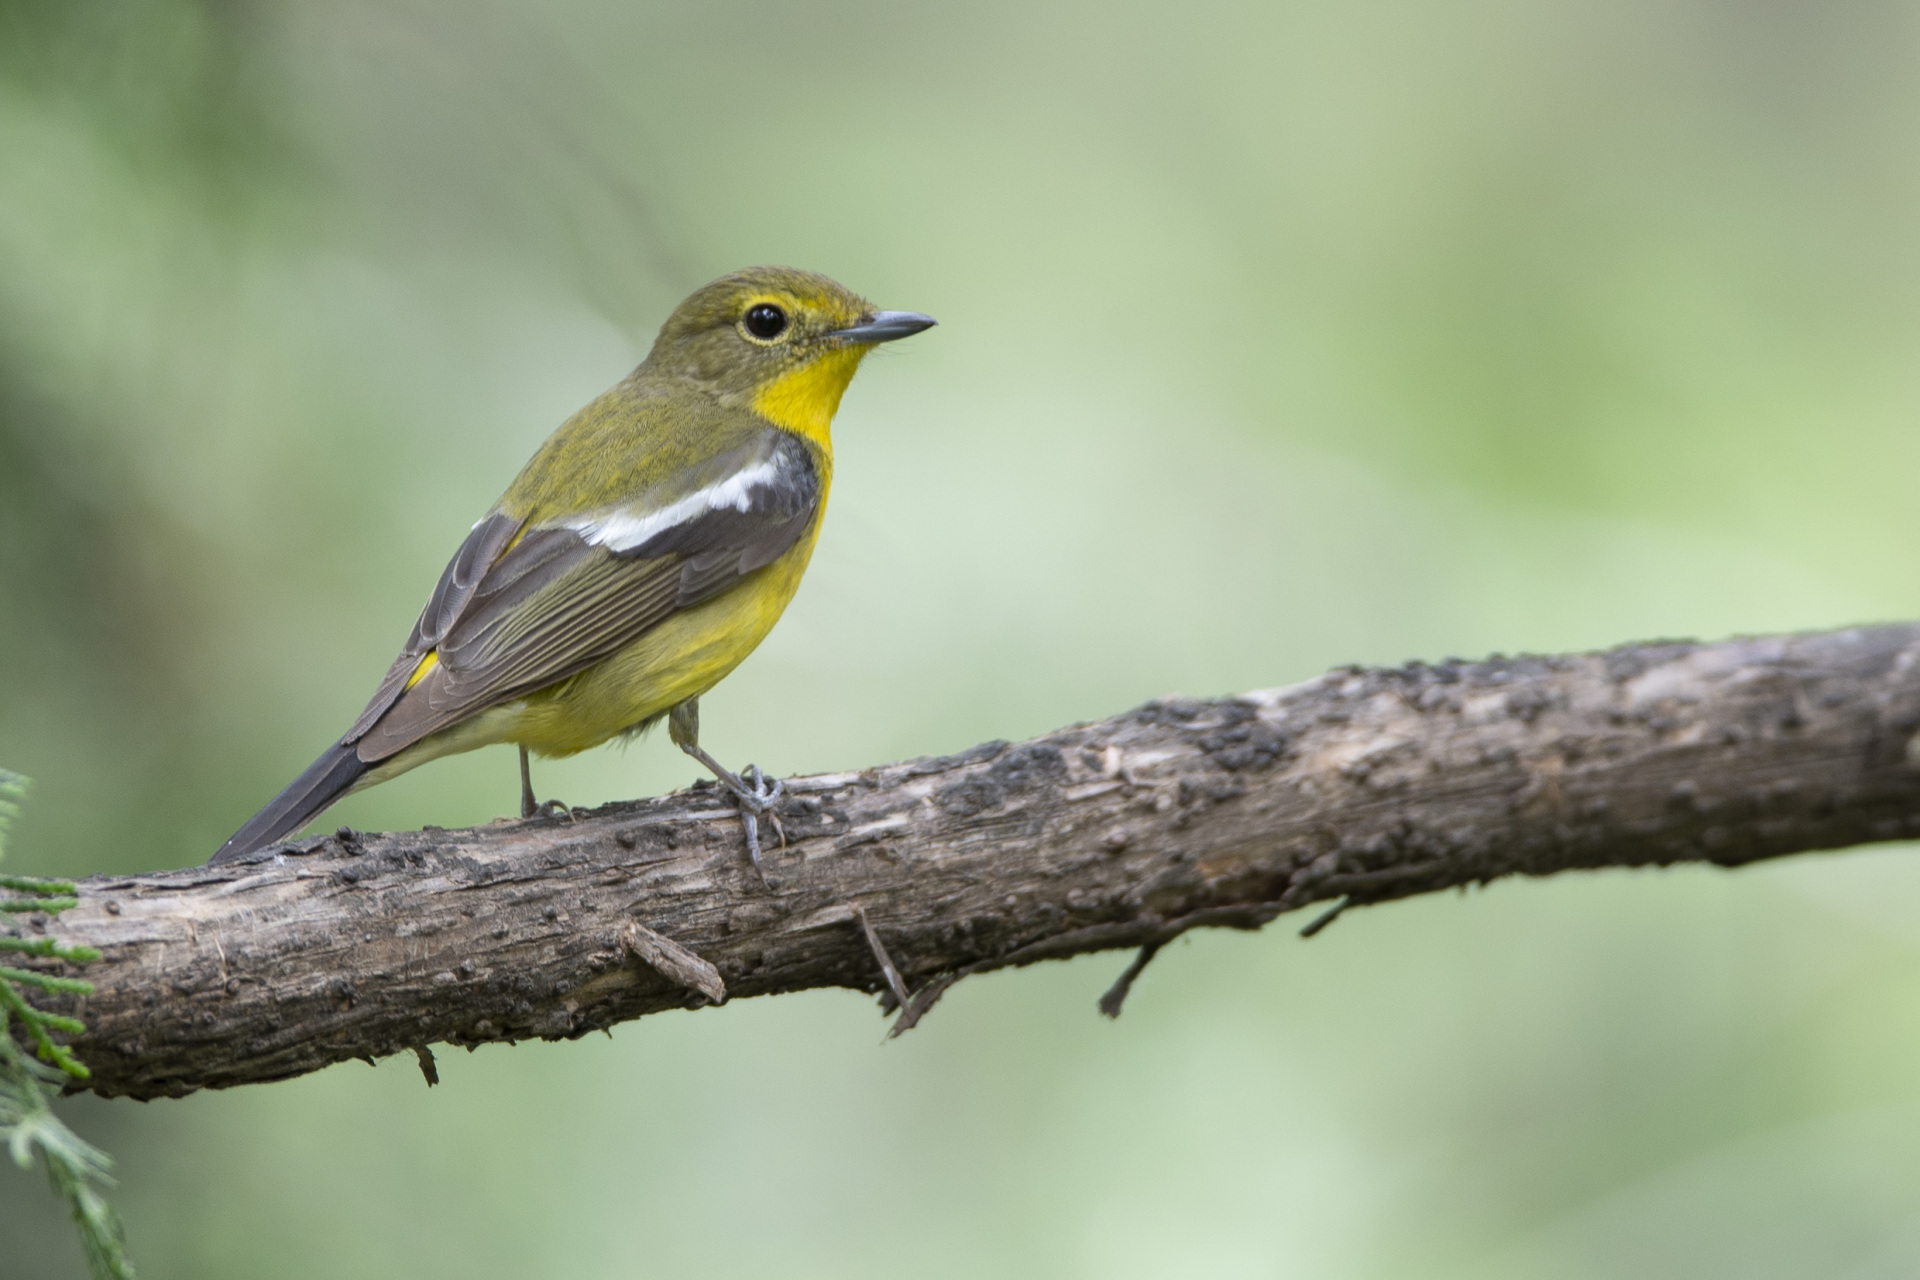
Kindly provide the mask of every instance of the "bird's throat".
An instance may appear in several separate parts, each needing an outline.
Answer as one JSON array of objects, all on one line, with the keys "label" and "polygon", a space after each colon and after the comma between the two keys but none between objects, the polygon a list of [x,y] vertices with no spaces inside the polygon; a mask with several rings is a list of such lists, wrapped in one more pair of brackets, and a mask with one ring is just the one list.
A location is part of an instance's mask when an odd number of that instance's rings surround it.
[{"label": "bird's throat", "polygon": [[823,451],[830,451],[830,424],[845,391],[868,348],[853,346],[825,352],[761,389],[753,398],[753,408],[758,414],[782,428],[805,437]]}]

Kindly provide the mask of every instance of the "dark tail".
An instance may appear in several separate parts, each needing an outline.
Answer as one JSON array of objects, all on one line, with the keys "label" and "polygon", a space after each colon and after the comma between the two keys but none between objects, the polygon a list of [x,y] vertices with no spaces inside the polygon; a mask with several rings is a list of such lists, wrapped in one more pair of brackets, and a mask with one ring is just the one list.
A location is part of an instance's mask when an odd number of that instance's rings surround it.
[{"label": "dark tail", "polygon": [[224,843],[210,860],[209,866],[234,861],[295,832],[337,800],[370,768],[351,745],[335,744]]}]

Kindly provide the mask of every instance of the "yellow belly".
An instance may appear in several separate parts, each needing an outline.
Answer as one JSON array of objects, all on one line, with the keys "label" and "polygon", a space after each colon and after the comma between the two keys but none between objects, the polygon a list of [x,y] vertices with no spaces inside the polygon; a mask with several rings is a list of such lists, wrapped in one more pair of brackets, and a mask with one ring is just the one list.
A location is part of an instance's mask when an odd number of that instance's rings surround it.
[{"label": "yellow belly", "polygon": [[692,610],[677,614],[595,667],[526,699],[508,739],[544,756],[566,756],[593,747],[711,689],[751,653],[772,629],[795,593],[811,553],[813,540],[810,536],[745,583]]},{"label": "yellow belly", "polygon": [[818,516],[812,528],[783,555],[734,588],[698,607],[676,614],[597,665],[527,697],[489,709],[433,735],[377,765],[351,789],[358,792],[434,759],[499,743],[516,743],[543,757],[563,757],[594,747],[711,689],[745,659],[772,629],[795,593],[809,561],[819,528]]}]

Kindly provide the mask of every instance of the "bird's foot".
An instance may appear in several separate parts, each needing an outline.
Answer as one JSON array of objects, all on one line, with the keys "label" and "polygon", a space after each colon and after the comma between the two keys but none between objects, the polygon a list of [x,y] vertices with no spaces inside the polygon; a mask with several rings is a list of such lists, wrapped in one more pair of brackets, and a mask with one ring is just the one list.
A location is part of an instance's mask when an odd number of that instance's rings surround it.
[{"label": "bird's foot", "polygon": [[554,798],[543,802],[536,801],[531,782],[528,750],[523,746],[518,749],[521,786],[520,816],[523,820],[541,816],[553,818],[563,817],[570,822],[578,817],[572,807]]},{"label": "bird's foot", "polygon": [[740,810],[751,862],[764,887],[772,887],[765,873],[759,836],[758,821],[761,816],[767,817],[778,834],[782,849],[786,846],[786,837],[776,807],[785,794],[782,780],[765,778],[757,765],[749,764],[740,776],[720,770],[722,784],[732,793]]}]

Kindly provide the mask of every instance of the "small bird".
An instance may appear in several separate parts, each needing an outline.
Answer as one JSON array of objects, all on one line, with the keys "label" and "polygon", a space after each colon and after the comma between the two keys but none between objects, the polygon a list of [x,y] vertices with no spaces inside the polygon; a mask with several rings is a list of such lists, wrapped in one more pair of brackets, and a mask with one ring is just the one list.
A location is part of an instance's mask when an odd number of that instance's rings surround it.
[{"label": "small bird", "polygon": [[750,764],[745,779],[722,766],[698,745],[698,701],[764,639],[794,595],[817,539],[833,473],[830,422],[855,371],[875,345],[920,333],[936,321],[916,313],[880,310],[825,276],[789,268],[760,266],[727,275],[697,290],[673,312],[637,370],[559,427],[471,532],[448,564],[399,655],[352,728],[213,854],[214,865],[241,858],[295,832],[339,799],[439,757],[504,742],[520,747],[523,817],[563,805],[534,802],[527,756],[565,757],[668,718],[671,741],[712,771],[738,801],[754,866],[764,882],[756,821],[782,794]]}]

